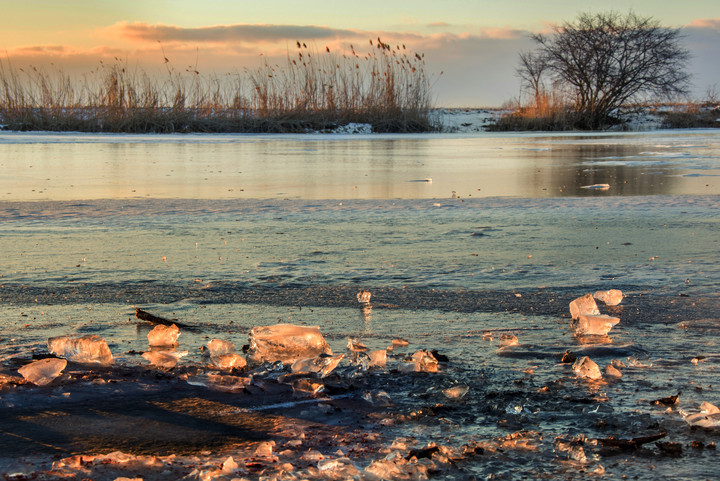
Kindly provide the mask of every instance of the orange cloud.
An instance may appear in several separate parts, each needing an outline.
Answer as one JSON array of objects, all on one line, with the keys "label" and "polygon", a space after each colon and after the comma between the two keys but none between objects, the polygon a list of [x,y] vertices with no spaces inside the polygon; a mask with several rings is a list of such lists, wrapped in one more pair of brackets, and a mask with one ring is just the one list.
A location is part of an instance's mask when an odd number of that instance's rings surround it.
[{"label": "orange cloud", "polygon": [[720,18],[706,18],[702,19],[696,19],[690,22],[686,27],[703,29],[720,30]]},{"label": "orange cloud", "polygon": [[306,25],[239,24],[210,26],[191,28],[159,24],[149,24],[141,22],[121,22],[109,27],[109,31],[117,31],[121,37],[143,41],[213,43],[264,43],[280,41],[304,41],[362,37],[366,34],[353,30],[337,29],[322,26]]}]

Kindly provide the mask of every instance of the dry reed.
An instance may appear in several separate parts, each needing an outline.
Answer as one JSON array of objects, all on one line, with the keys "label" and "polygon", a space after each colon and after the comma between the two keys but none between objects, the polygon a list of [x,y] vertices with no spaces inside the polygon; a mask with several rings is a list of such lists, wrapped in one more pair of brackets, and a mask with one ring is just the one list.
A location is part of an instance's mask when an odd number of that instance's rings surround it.
[{"label": "dry reed", "polygon": [[289,53],[284,65],[266,63],[255,70],[223,75],[203,75],[192,67],[179,72],[165,58],[166,74],[153,76],[118,59],[109,64],[101,62],[98,68],[81,77],[72,77],[61,70],[45,70],[34,67],[17,69],[9,60],[0,60],[0,123],[5,129],[59,131],[155,133],[186,132],[302,132],[330,130],[352,122],[371,124],[374,132],[419,132],[439,129],[430,119],[431,87],[422,56],[408,51],[404,45],[391,46],[378,38],[366,54],[358,54],[352,45],[349,53],[335,54],[326,49],[320,52],[299,42],[295,53]]}]

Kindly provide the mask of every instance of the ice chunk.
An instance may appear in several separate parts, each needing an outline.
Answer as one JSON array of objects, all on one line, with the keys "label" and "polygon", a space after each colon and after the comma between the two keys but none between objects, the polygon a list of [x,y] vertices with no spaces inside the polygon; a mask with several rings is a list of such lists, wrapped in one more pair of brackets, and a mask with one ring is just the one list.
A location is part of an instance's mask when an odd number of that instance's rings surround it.
[{"label": "ice chunk", "polygon": [[322,473],[324,473],[324,479],[356,479],[360,472],[353,464],[351,460],[345,456],[341,458],[331,459],[325,459],[318,461],[317,466],[318,470]]},{"label": "ice chunk", "polygon": [[291,371],[294,373],[315,373],[321,378],[325,377],[333,371],[344,357],[344,353],[337,356],[323,355],[309,359],[301,359],[294,362],[291,366]]},{"label": "ice chunk", "polygon": [[60,375],[62,371],[67,365],[67,360],[56,358],[47,358],[45,359],[37,360],[18,369],[18,372],[28,381],[36,385],[41,386],[47,385]]},{"label": "ice chunk", "polygon": [[172,346],[177,344],[177,339],[180,334],[179,328],[174,323],[170,326],[159,324],[154,329],[149,332],[147,337],[150,346]]},{"label": "ice chunk", "polygon": [[367,346],[366,346],[356,339],[354,338],[349,337],[348,340],[347,345],[347,349],[354,352],[363,352],[368,350]]},{"label": "ice chunk", "polygon": [[605,371],[605,375],[612,378],[618,379],[622,378],[622,374],[617,368],[610,364],[606,366]]},{"label": "ice chunk", "polygon": [[694,414],[688,414],[681,411],[686,422],[692,426],[696,426],[708,429],[720,428],[720,409],[708,402],[703,402],[700,406],[700,413]]},{"label": "ice chunk", "polygon": [[361,304],[367,304],[369,303],[371,298],[371,294],[369,291],[365,290],[361,290],[357,295],[357,301]]},{"label": "ice chunk", "polygon": [[79,337],[64,336],[49,338],[47,342],[48,348],[51,353],[74,362],[83,363],[95,363],[105,365],[113,364],[113,356],[105,340],[96,335],[87,335]]},{"label": "ice chunk", "polygon": [[379,367],[381,368],[386,366],[387,360],[387,351],[384,349],[380,350],[372,351],[369,354],[370,363],[369,366],[372,367]]},{"label": "ice chunk", "polygon": [[210,357],[216,357],[221,356],[227,354],[232,354],[236,352],[234,343],[227,341],[218,339],[214,339],[209,341],[207,345]]},{"label": "ice chunk", "polygon": [[212,362],[219,368],[221,369],[244,368],[247,364],[246,360],[243,356],[233,353],[231,354],[224,354],[219,356],[211,357]]},{"label": "ice chunk", "polygon": [[459,385],[443,390],[443,394],[450,399],[461,399],[467,394],[469,390],[469,386],[463,386]]},{"label": "ice chunk", "polygon": [[577,359],[573,365],[572,368],[576,375],[580,377],[592,379],[601,379],[602,375],[598,365],[587,356],[582,357]]},{"label": "ice chunk", "polygon": [[576,334],[583,335],[606,335],[611,330],[614,325],[618,324],[620,320],[619,318],[606,315],[592,315],[580,314],[577,319],[571,323],[571,327],[575,329]]},{"label": "ice chunk", "polygon": [[302,379],[298,379],[292,382],[291,387],[292,385],[293,395],[296,398],[314,397],[316,396],[324,391],[325,387],[323,383],[304,378]]},{"label": "ice chunk", "polygon": [[621,303],[623,299],[623,294],[621,290],[615,289],[604,291],[598,291],[593,294],[594,299],[598,300],[609,306],[615,306]]},{"label": "ice chunk", "polygon": [[438,361],[428,350],[419,350],[413,354],[411,363],[403,363],[397,368],[402,372],[438,372]]},{"label": "ice chunk", "polygon": [[588,293],[584,296],[574,300],[569,304],[570,312],[572,319],[577,319],[579,315],[600,315],[597,305],[592,295]]},{"label": "ice chunk", "polygon": [[219,368],[222,369],[241,368],[247,365],[245,358],[235,353],[235,347],[234,343],[218,339],[213,339],[208,344],[208,350],[211,357],[211,361]]},{"label": "ice chunk", "polygon": [[267,361],[271,362],[280,361],[284,363],[292,363],[299,359],[312,358],[324,354],[332,355],[332,351],[320,332],[319,327],[311,327],[288,324],[278,324],[270,326],[252,328],[250,334],[250,345],[247,355],[248,364],[256,365]]},{"label": "ice chunk", "polygon": [[180,359],[188,354],[188,351],[175,351],[163,350],[161,351],[149,351],[142,354],[142,357],[149,361],[153,365],[163,368],[170,369],[175,367]]}]

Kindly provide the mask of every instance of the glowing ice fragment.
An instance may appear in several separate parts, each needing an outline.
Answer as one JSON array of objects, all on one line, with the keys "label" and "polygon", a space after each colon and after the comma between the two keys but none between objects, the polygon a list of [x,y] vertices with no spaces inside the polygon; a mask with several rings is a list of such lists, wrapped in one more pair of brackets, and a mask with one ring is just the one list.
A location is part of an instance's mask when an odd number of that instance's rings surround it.
[{"label": "glowing ice fragment", "polygon": [[44,359],[38,360],[19,368],[18,371],[27,381],[39,386],[43,386],[48,384],[58,377],[67,365],[67,360],[56,358],[48,358]]},{"label": "glowing ice fragment", "polygon": [[64,336],[49,338],[47,342],[49,351],[54,354],[74,362],[83,363],[95,363],[105,365],[113,364],[113,356],[105,340],[96,335],[87,335],[79,337]]}]

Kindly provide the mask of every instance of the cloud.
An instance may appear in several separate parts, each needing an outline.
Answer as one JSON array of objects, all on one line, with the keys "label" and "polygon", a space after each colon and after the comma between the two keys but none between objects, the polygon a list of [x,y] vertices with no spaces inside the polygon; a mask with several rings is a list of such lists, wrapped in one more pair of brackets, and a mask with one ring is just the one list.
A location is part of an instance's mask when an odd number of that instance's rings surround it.
[{"label": "cloud", "polygon": [[713,30],[720,31],[720,18],[706,18],[702,19],[695,19],[690,22],[685,28],[700,29],[708,29]]},{"label": "cloud", "polygon": [[366,34],[354,30],[336,29],[322,26],[304,25],[241,24],[211,26],[192,28],[185,28],[177,26],[158,24],[154,25],[140,22],[129,23],[122,22],[109,27],[114,30],[118,30],[121,36],[143,41],[229,43],[236,42],[261,43],[292,40],[308,41],[312,40],[361,37]]}]

